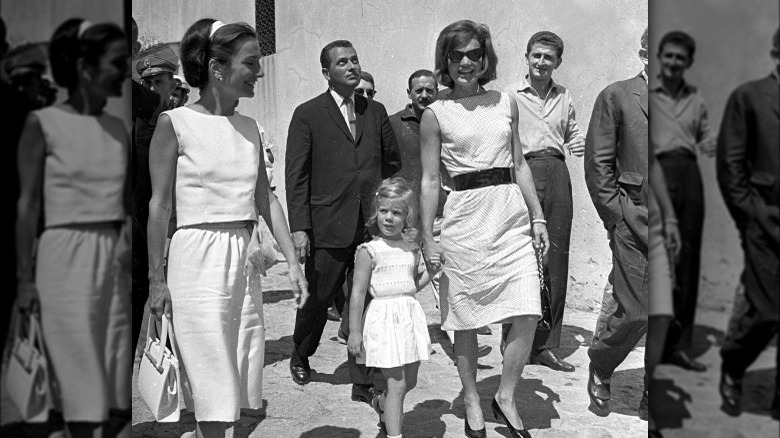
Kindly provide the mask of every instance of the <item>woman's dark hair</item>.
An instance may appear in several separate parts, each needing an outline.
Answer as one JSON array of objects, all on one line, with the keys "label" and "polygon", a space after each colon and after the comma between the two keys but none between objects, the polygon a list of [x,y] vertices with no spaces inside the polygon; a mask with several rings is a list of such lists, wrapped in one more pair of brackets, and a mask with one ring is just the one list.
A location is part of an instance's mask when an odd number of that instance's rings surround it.
[{"label": "woman's dark hair", "polygon": [[202,89],[207,85],[209,79],[208,64],[210,60],[214,59],[222,64],[228,64],[233,56],[240,50],[240,41],[245,38],[257,39],[256,31],[246,23],[234,23],[222,25],[211,37],[211,26],[217,20],[209,18],[205,18],[197,21],[186,31],[181,41],[180,55],[183,71],[186,81],[190,86]]},{"label": "woman's dark hair", "polygon": [[487,68],[483,76],[478,79],[479,85],[484,85],[497,78],[496,69],[498,59],[492,44],[489,28],[484,24],[478,24],[470,20],[460,20],[449,25],[442,30],[437,40],[435,56],[435,69],[436,77],[439,83],[449,88],[454,87],[454,82],[448,71],[448,55],[454,49],[467,45],[472,39],[476,39],[484,50],[482,61],[487,64]]},{"label": "woman's dark hair", "polygon": [[93,24],[86,28],[81,36],[79,36],[80,25],[86,20],[78,18],[73,18],[64,22],[55,30],[49,45],[49,59],[54,80],[59,85],[71,91],[78,85],[77,61],[82,58],[87,64],[95,66],[99,63],[100,58],[104,55],[109,44],[117,40],[125,40],[125,35],[123,31],[118,25],[111,23],[101,23]]}]

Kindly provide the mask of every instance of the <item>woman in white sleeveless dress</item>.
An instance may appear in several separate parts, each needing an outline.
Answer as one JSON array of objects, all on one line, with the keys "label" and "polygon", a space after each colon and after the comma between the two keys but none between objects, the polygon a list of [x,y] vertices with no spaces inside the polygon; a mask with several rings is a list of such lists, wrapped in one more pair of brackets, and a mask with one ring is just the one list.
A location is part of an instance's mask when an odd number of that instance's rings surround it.
[{"label": "woman in white sleeveless dress", "polygon": [[[530,436],[517,413],[514,392],[529,354],[537,320],[541,315],[540,285],[534,246],[541,247],[545,255],[549,244],[541,206],[537,198],[530,170],[521,153],[517,129],[518,113],[515,101],[508,94],[485,90],[482,86],[495,78],[497,60],[487,27],[467,20],[450,24],[440,34],[437,42],[435,64],[440,83],[453,89],[450,94],[428,106],[421,119],[421,155],[423,171],[421,195],[424,247],[427,262],[435,252],[443,261],[443,274],[440,280],[442,330],[455,330],[455,347],[457,365],[464,391],[466,434],[470,437],[482,437],[486,434],[476,386],[477,329],[491,323],[505,322],[513,324],[507,339],[501,382],[492,404],[494,415],[508,425],[513,436]],[[454,183],[444,208],[440,247],[433,239],[432,226],[438,199],[440,162],[444,165]]]},{"label": "woman in white sleeveless dress", "polygon": [[[17,243],[20,305],[24,306],[37,295],[40,301],[42,329],[51,364],[60,390],[66,435],[77,438],[99,436],[130,436],[131,325],[129,288],[117,286],[119,258],[129,259],[129,250],[128,134],[122,120],[103,111],[109,97],[120,97],[127,77],[129,51],[123,31],[113,23],[92,24],[82,19],[69,19],[56,29],[49,46],[49,58],[55,82],[69,91],[65,102],[30,113],[19,144],[20,197],[18,202]],[[39,238],[33,275],[33,247],[42,213],[44,229]]]},{"label": "woman in white sleeveless dress", "polygon": [[[180,360],[186,373],[192,395],[191,406],[197,422],[196,431],[185,434],[201,438],[224,437],[229,424],[239,419],[241,408],[259,409],[262,405],[262,370],[264,362],[264,332],[259,270],[253,268],[253,259],[262,260],[256,210],[271,228],[288,262],[292,288],[298,305],[302,306],[308,295],[305,277],[297,263],[282,207],[269,188],[258,125],[254,119],[234,112],[238,98],[254,96],[255,81],[264,75],[259,63],[261,56],[255,31],[245,23],[224,24],[212,19],[201,19],[188,29],[182,39],[181,56],[185,78],[190,85],[200,89],[200,99],[194,104],[164,112],[160,117],[150,147],[150,168],[152,187],[148,232],[151,312],[159,318],[171,314]],[[166,280],[163,268],[166,235],[175,188],[177,228],[170,242]]]}]

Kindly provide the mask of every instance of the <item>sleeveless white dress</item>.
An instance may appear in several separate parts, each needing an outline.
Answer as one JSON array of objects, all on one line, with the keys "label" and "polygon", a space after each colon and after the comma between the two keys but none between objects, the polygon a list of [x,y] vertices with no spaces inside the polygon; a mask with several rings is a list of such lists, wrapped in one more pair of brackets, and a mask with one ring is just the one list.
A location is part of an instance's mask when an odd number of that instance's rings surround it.
[{"label": "sleeveless white dress", "polygon": [[358,357],[358,363],[365,363],[368,367],[389,368],[397,367],[423,360],[429,360],[431,345],[424,312],[421,306],[414,296],[417,290],[414,280],[415,258],[414,251],[418,251],[418,245],[403,241],[389,241],[376,236],[372,241],[359,245],[356,253],[365,248],[372,260],[372,269],[369,292],[373,298],[366,309],[363,320],[363,338],[365,358]]},{"label": "sleeveless white dress", "polygon": [[[530,220],[525,202],[518,185],[513,183],[468,190],[450,192],[444,208],[441,236],[441,244],[446,257],[440,282],[442,330],[461,330],[474,329],[521,315],[541,315],[541,304],[537,264],[532,242]],[[483,94],[456,100],[439,100],[428,106],[437,118],[441,134],[441,161],[451,176],[493,168],[513,168],[511,113],[511,96],[497,91],[489,91]]]},{"label": "sleeveless white dress", "polygon": [[173,323],[180,361],[189,386],[185,393],[187,408],[194,411],[197,421],[233,422],[239,419],[241,408],[257,409],[262,407],[262,380],[265,335],[259,272],[248,275],[244,268],[251,229],[238,221],[256,222],[254,193],[263,154],[256,120],[237,113],[228,117],[203,114],[185,106],[162,113],[170,116],[179,144],[176,172],[175,200],[178,228],[172,237],[169,250],[167,280],[172,300]]}]

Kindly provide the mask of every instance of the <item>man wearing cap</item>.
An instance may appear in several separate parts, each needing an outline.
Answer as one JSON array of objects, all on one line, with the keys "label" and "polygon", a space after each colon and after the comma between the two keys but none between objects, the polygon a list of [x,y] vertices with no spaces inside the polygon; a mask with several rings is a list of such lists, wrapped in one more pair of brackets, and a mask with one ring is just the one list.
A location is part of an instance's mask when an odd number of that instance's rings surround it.
[{"label": "man wearing cap", "polygon": [[[148,259],[146,230],[151,194],[151,183],[149,169],[149,147],[159,113],[167,108],[159,94],[132,80],[132,114],[133,126],[131,170],[132,180],[132,193],[131,197],[133,225],[132,238],[132,347],[135,352],[140,332],[148,294]],[[133,56],[135,57],[140,49],[137,24],[133,18],[131,30]]]},{"label": "man wearing cap", "polygon": [[147,88],[160,94],[164,102],[168,102],[176,87],[176,83],[174,79],[174,75],[178,68],[177,63],[177,57],[174,51],[167,45],[153,54],[149,54],[141,57],[136,61],[136,70],[141,78],[141,83]]}]

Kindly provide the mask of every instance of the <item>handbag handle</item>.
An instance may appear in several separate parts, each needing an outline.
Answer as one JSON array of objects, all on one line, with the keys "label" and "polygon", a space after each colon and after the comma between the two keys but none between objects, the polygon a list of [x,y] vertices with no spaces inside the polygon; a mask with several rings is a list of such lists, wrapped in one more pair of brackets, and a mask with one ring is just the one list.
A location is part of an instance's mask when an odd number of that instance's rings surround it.
[{"label": "handbag handle", "polygon": [[[26,357],[20,357],[20,361],[21,361],[25,370],[29,372],[31,369],[35,351],[36,351],[35,346],[37,343],[39,353],[44,360],[47,360],[44,343],[43,342],[40,325],[37,319],[38,314],[34,311],[30,311],[28,317],[28,322],[27,339],[30,346],[27,353]],[[15,336],[20,338],[23,330],[23,319],[21,313],[20,313],[17,318],[15,330]]]},{"label": "handbag handle", "polygon": [[165,315],[162,319],[162,335],[158,337],[160,344],[160,350],[159,357],[153,357],[151,350],[151,342],[148,342],[152,334],[152,326],[155,326],[155,332],[157,332],[154,315],[150,314],[147,324],[147,343],[144,354],[148,357],[157,371],[163,373],[162,363],[165,356],[165,352],[168,339],[170,336],[171,350],[171,355],[175,358],[175,341],[172,324]]}]

